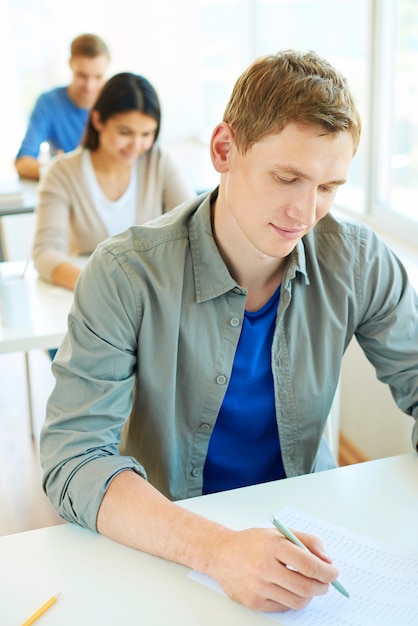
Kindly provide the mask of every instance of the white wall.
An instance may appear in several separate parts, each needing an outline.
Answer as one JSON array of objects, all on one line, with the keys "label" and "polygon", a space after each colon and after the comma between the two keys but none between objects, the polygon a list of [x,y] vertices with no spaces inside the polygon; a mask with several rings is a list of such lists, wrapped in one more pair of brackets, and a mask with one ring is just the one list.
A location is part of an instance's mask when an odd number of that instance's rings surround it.
[{"label": "white wall", "polygon": [[376,379],[374,369],[369,363],[355,340],[350,345],[344,358],[341,379],[340,412],[340,429],[370,460],[412,451],[411,434],[414,420],[398,409],[387,386]]}]

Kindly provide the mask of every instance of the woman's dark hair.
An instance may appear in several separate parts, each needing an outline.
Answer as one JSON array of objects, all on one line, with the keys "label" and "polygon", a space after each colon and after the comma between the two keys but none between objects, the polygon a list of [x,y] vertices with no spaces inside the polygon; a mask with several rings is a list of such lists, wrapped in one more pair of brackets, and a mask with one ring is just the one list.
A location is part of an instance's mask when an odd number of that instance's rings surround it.
[{"label": "woman's dark hair", "polygon": [[[138,111],[149,116],[157,122],[154,141],[157,139],[160,130],[161,116],[160,104],[158,96],[154,88],[147,79],[142,76],[126,72],[117,74],[108,80],[100,92],[93,109],[98,112],[101,122],[105,123],[108,119],[117,114],[133,111]],[[91,150],[97,149],[99,144],[99,133],[93,126],[90,113],[87,123],[85,134],[83,138],[82,145]]]}]

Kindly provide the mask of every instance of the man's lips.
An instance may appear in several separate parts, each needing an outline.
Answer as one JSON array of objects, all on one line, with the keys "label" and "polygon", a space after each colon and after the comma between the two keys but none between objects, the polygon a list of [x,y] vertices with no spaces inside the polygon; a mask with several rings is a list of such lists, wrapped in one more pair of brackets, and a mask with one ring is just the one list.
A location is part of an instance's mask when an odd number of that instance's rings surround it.
[{"label": "man's lips", "polygon": [[272,228],[283,238],[287,240],[292,240],[299,239],[306,233],[306,228],[291,228],[281,227],[271,224]]}]

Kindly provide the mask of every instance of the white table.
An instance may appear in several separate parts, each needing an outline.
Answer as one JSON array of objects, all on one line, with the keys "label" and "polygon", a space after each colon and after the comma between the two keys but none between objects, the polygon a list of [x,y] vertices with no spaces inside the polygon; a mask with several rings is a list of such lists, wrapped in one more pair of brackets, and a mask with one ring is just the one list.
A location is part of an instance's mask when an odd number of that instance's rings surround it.
[{"label": "white table", "polygon": [[[55,348],[60,344],[67,330],[67,318],[73,299],[73,292],[69,290],[51,284],[40,279],[31,264],[27,273],[27,279],[30,284],[30,297],[31,323],[23,327],[8,327],[0,324],[0,354],[20,352],[24,353],[25,359],[30,425],[32,438],[34,434],[31,385],[28,354],[30,350],[38,349],[45,350]],[[0,272],[5,275],[23,272],[24,262],[7,262],[0,264]],[[81,258],[79,262],[83,265],[86,258]]]},{"label": "white table", "polygon": [[29,214],[34,212],[37,204],[37,189],[38,185],[37,181],[26,180],[15,177],[4,179],[0,177],[0,261],[4,261],[7,249],[7,245],[5,246],[3,229],[4,221],[2,218],[8,218],[9,216],[24,215]]},{"label": "white table", "polygon": [[[69,290],[51,284],[39,278],[32,265],[27,273],[27,279],[30,283],[31,323],[24,327],[15,328],[0,325],[0,353],[25,352],[35,349],[45,349],[56,348],[62,340],[67,329],[67,318],[73,299],[73,292]],[[24,267],[24,263],[12,262],[0,263],[0,270],[4,275],[18,273]]]},{"label": "white table", "polygon": [[[0,537],[0,613],[2,626],[17,626],[53,594],[62,593],[57,602],[42,618],[42,626],[92,626],[98,624],[105,626],[136,624],[147,626],[222,626],[227,624],[243,626],[267,626],[274,623],[269,618],[235,603],[228,598],[188,578],[189,569],[125,547],[89,531],[69,524],[24,533]],[[418,454],[413,453],[286,480],[182,501],[181,506],[237,529],[259,525],[284,506],[289,504],[368,536],[399,547],[417,551],[418,489]]]},{"label": "white table", "polygon": [[0,217],[11,215],[15,215],[34,212],[37,202],[37,194],[38,182],[26,179],[10,178],[6,180],[0,178]]}]

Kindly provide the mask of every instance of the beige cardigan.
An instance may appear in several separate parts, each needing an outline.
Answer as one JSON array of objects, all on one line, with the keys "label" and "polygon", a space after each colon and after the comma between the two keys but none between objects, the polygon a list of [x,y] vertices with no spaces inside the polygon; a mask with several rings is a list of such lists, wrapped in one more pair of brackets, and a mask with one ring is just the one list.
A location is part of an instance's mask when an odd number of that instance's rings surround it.
[{"label": "beige cardigan", "polygon": [[[55,267],[64,262],[71,262],[70,256],[89,254],[94,251],[95,247],[109,236],[104,224],[91,199],[81,167],[82,148],[74,151],[57,157],[50,166],[39,186],[39,198],[36,210],[37,219],[33,250],[33,257],[36,268],[42,277],[49,281]],[[155,145],[150,151],[138,158],[138,183],[137,192],[136,223],[141,224],[154,218],[193,197],[194,194],[169,155]]]}]

